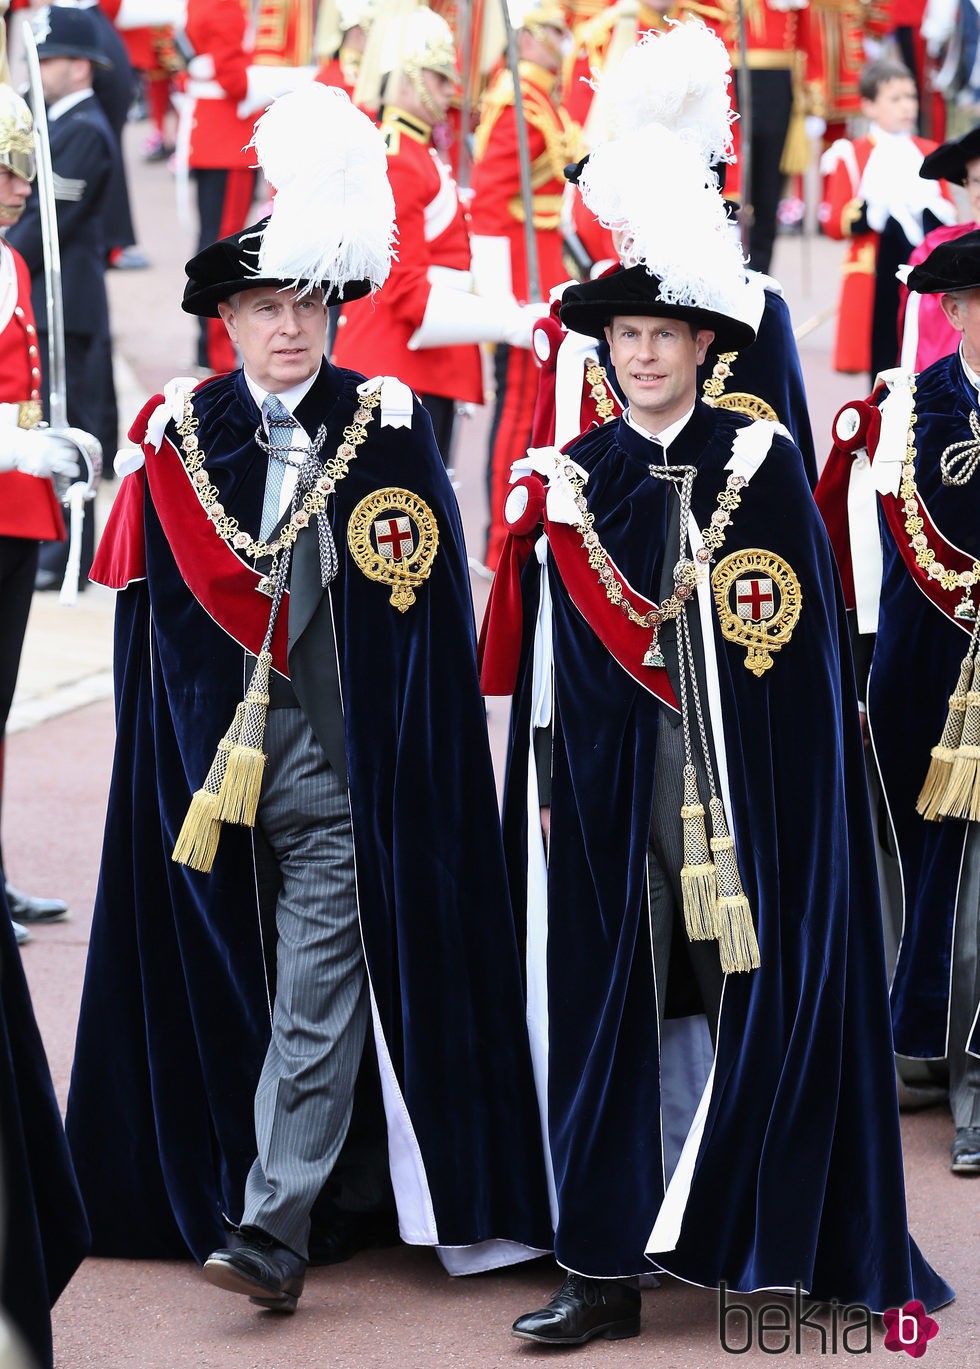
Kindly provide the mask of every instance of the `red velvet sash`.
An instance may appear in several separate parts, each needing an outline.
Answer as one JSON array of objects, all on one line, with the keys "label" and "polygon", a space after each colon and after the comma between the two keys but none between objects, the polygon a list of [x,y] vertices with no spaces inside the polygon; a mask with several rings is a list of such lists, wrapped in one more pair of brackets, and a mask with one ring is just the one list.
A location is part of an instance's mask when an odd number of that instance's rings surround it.
[{"label": "red velvet sash", "polygon": [[[671,708],[678,710],[677,700],[665,668],[645,666],[642,659],[651,643],[652,630],[638,626],[610,601],[589,564],[580,533],[570,525],[552,523],[545,514],[544,523],[553,559],[570,597],[607,650],[637,682]],[[513,695],[517,680],[523,620],[519,577],[534,546],[535,536],[509,534],[499,563],[480,636],[479,655],[482,692],[487,695]],[[631,588],[611,559],[608,563],[617,578],[626,586],[632,604],[642,614],[658,606]]]},{"label": "red velvet sash", "polygon": [[[112,588],[124,588],[130,581],[146,577],[142,513],[143,480],[148,481],[153,502],[182,579],[199,604],[218,626],[253,655],[259,653],[268,627],[271,599],[256,589],[262,576],[236,555],[217,534],[202,505],[173,443],[166,436],[159,452],[145,446],[146,464],[142,472],[125,477],[90,577]],[[272,642],[274,669],[287,677],[288,595],[279,613]]]},{"label": "red velvet sash", "polygon": [[[954,617],[955,606],[962,600],[962,591],[950,592],[942,588],[939,581],[929,576],[925,568],[918,565],[915,550],[910,544],[909,534],[905,530],[906,516],[899,496],[882,495],[882,508],[896,545],[911,578],[925,595],[949,620],[968,634],[973,633],[973,620]],[[970,570],[979,558],[964,552],[945,540],[934,524],[920,496],[918,496],[919,514],[923,521],[923,531],[938,561],[948,569],[959,573]]]}]

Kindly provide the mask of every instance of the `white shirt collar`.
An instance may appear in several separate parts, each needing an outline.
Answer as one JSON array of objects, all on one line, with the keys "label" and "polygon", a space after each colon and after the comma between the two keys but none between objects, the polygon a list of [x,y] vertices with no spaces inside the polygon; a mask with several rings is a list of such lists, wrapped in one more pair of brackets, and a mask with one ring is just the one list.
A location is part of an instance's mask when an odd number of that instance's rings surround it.
[{"label": "white shirt collar", "polygon": [[624,411],[623,415],[628,425],[649,441],[660,444],[666,450],[687,424],[694,412],[695,404],[692,404],[690,408],[681,419],[667,427],[658,434],[653,434],[641,426],[634,420],[628,407]]},{"label": "white shirt collar", "polygon": [[92,88],[88,87],[83,90],[77,91],[67,95],[54,102],[46,111],[47,122],[54,122],[69,110],[94,94]]},{"label": "white shirt collar", "polygon": [[[295,414],[296,409],[312,387],[319,373],[319,368],[314,374],[299,384],[285,391],[278,394],[278,398],[291,414]],[[253,380],[243,368],[243,375],[249,390],[261,412],[265,400],[270,392],[264,389]],[[263,422],[265,425],[265,418],[263,414]]]},{"label": "white shirt collar", "polygon": [[966,361],[963,352],[962,341],[959,348],[959,358],[965,374],[968,380],[976,391],[980,391],[980,374],[974,371]]}]

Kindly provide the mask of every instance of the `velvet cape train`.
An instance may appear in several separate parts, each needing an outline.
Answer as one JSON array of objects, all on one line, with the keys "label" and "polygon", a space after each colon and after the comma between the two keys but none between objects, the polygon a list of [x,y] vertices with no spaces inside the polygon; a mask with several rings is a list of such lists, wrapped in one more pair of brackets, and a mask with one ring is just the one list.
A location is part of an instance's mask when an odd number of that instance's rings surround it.
[{"label": "velvet cape train", "polygon": [[0,1295],[5,1312],[25,1340],[39,1369],[50,1369],[53,1360],[50,1310],[89,1250],[90,1234],[65,1137],[61,1118],[2,884],[0,884],[0,1175],[3,1209],[2,1281]]},{"label": "velvet cape train", "polygon": [[[414,1242],[458,1247],[499,1238],[534,1247],[550,1246],[539,1127],[523,1024],[519,963],[510,915],[483,706],[477,687],[472,609],[458,508],[423,409],[415,402],[410,431],[381,427],[378,412],[329,509],[341,566],[329,593],[343,693],[359,905],[379,1049],[396,1081],[401,1173],[393,1176],[403,1237]],[[116,623],[116,752],[69,1104],[68,1131],[99,1254],[129,1256],[205,1255],[224,1241],[222,1215],[240,1219],[245,1176],[255,1152],[252,1101],[270,1030],[267,966],[275,935],[259,916],[250,833],[225,826],[213,872],[202,876],[170,861],[172,847],[193,790],[200,785],[244,687],[243,649],[202,610],[178,572],[169,541],[182,536],[179,518],[164,529],[155,503],[153,463],[179,460],[166,439],[159,453],[146,446],[147,469],[125,479],[130,507],[106,533],[116,583],[145,567],[145,578],[120,591]],[[428,503],[438,523],[439,546],[430,577],[404,615],[391,606],[388,587],[369,581],[352,560],[345,535],[352,509],[367,494],[387,486],[408,487]],[[267,461],[252,440],[260,417],[240,372],[208,383],[194,395],[201,447],[225,509],[249,529],[258,527]],[[363,377],[325,365],[310,395],[327,415],[326,455],[333,454],[358,402],[354,387]],[[406,1168],[416,1199],[411,1212],[403,1204]],[[259,577],[244,569],[251,590]]]},{"label": "velvet cape train", "polygon": [[[910,1057],[943,1058],[946,1052],[954,919],[967,826],[961,821],[926,822],[914,809],[928,767],[930,751],[940,738],[973,623],[953,620],[925,596],[908,571],[887,520],[881,516],[883,571],[880,613],[868,690],[868,714],[877,761],[900,860],[904,905],[903,931],[890,994],[896,1050]],[[964,488],[943,486],[939,457],[948,445],[970,439],[970,417],[977,414],[977,396],[956,353],[933,364],[917,378],[915,397],[916,482],[926,508],[943,538],[973,557],[980,557],[980,516],[974,480]],[[968,1049],[980,1055],[980,1028],[975,1021]],[[942,595],[951,610],[961,595]]]},{"label": "velvet cape train", "polygon": [[[646,862],[660,704],[614,661],[572,602],[549,557],[548,574],[554,613],[554,732],[547,914],[549,1040],[547,1110],[558,1207],[555,1256],[567,1268],[595,1276],[634,1275],[653,1264],[695,1284],[747,1290],[801,1286],[815,1297],[886,1309],[916,1296],[933,1308],[953,1295],[909,1239],[878,899],[853,679],[832,555],[796,449],[779,435],[737,509],[719,558],[738,548],[763,548],[785,558],[802,583],[802,617],[761,680],[744,669],[744,650],[714,634],[737,853],[761,948],[761,970],[726,978],[710,1097],[675,1249],[647,1246],[665,1194],[656,998],[647,907]],[[665,484],[648,477],[649,444],[621,419],[578,439],[568,452],[590,474],[586,490],[599,538],[632,586],[654,600],[659,585],[666,513]],[[525,571],[524,671],[515,696],[505,807],[505,844],[521,929],[527,901],[527,788],[532,636],[539,567],[533,558]],[[669,462],[697,464],[693,519],[704,528],[724,481],[734,433],[746,420],[701,404],[669,450]]]}]

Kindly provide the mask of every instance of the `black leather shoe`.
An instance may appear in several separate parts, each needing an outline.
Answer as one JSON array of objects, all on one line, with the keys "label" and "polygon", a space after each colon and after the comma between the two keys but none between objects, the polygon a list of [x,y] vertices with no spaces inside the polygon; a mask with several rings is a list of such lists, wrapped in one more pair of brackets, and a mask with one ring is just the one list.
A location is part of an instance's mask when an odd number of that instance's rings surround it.
[{"label": "black leather shoe", "polygon": [[307,1262],[296,1253],[256,1227],[245,1226],[233,1237],[229,1247],[217,1250],[209,1256],[203,1267],[205,1277],[218,1288],[248,1296],[255,1305],[281,1313],[293,1313],[303,1289]]},{"label": "black leather shoe", "polygon": [[68,905],[61,900],[32,897],[6,883],[5,888],[6,896],[11,915],[17,921],[23,924],[44,924],[55,923],[65,920],[69,915]]},{"label": "black leather shoe", "polygon": [[980,1128],[958,1128],[952,1145],[950,1170],[953,1174],[980,1175]]},{"label": "black leather shoe", "polygon": [[639,1334],[641,1294],[632,1280],[593,1279],[570,1273],[546,1307],[518,1318],[512,1329],[515,1336],[546,1344],[578,1345],[595,1338],[614,1340],[629,1338]]}]

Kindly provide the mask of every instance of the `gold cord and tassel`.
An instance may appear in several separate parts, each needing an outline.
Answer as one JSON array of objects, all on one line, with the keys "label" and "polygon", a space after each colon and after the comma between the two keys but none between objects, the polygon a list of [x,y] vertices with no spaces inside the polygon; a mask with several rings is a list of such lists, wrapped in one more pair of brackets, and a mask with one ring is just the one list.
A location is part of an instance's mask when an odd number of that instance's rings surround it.
[{"label": "gold cord and tassel", "polygon": [[711,858],[705,824],[705,811],[698,792],[696,770],[692,763],[684,766],[684,802],[680,810],[683,823],[684,861],[680,874],[683,908],[687,935],[691,941],[712,940],[715,936],[715,907],[717,892],[715,867]]},{"label": "gold cord and tassel", "polygon": [[715,793],[709,803],[713,833],[710,844],[714,858],[718,894],[715,909],[715,934],[719,942],[721,965],[724,973],[745,972],[760,968],[760,952],[749,902],[743,890],[734,847],[734,841],[729,832],[722,799]]},{"label": "gold cord and tassel", "polygon": [[202,873],[210,873],[217,850],[221,828],[219,796],[227,769],[229,752],[240,729],[241,716],[245,708],[244,702],[237,706],[234,720],[218,746],[216,754],[202,788],[194,793],[172,853],[172,860]]},{"label": "gold cord and tassel", "polygon": [[963,736],[968,694],[974,670],[972,651],[964,658],[956,687],[949,699],[947,716],[940,742],[931,749],[928,771],[916,803],[916,809],[927,821],[940,821],[943,815],[942,805],[951,774],[956,753]]},{"label": "gold cord and tassel", "polygon": [[237,732],[233,723],[234,738],[228,754],[226,768],[219,794],[219,817],[221,821],[252,827],[255,823],[260,792],[267,758],[262,749],[268,712],[271,652],[263,649],[258,656],[244,701],[236,710]]},{"label": "gold cord and tassel", "polygon": [[939,812],[942,816],[980,821],[980,655],[974,659],[971,686],[966,695],[966,706],[960,743],[955,752],[947,784],[938,803]]}]

